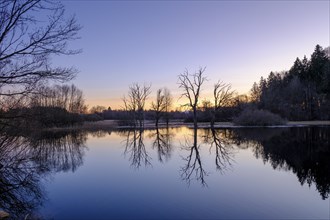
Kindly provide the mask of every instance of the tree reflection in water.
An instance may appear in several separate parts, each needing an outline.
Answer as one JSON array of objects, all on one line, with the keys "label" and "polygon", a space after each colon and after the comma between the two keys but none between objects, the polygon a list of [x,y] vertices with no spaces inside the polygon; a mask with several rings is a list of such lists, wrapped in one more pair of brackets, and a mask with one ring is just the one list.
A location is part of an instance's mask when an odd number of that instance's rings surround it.
[{"label": "tree reflection in water", "polygon": [[30,154],[30,146],[26,144],[23,138],[6,136],[0,136],[0,162],[1,160],[0,169],[0,207],[8,212],[15,217],[21,217],[31,212],[33,209],[41,204],[43,199],[44,193],[39,185],[39,183],[42,177],[40,170],[45,170],[45,167],[38,167],[32,163],[32,157]]},{"label": "tree reflection in water", "polygon": [[329,127],[302,127],[300,128],[266,129],[257,128],[241,129],[232,130],[232,138],[242,146],[246,143],[249,147],[253,149],[256,158],[260,158],[265,162],[269,162],[274,169],[281,169],[295,173],[301,185],[307,184],[310,186],[314,182],[323,200],[329,198],[330,188],[330,159],[330,131]]},{"label": "tree reflection in water", "polygon": [[204,144],[206,144],[210,145],[210,153],[212,153],[212,149],[215,148],[215,163],[217,171],[220,171],[222,174],[231,167],[232,167],[232,163],[234,162],[233,158],[235,153],[233,147],[232,142],[227,136],[227,130],[210,128],[212,129],[204,129],[203,131],[204,133],[202,137],[203,137]]},{"label": "tree reflection in water", "polygon": [[234,150],[231,139],[227,135],[227,130],[219,129],[194,129],[192,137],[193,141],[189,141],[186,136],[184,145],[182,145],[182,148],[189,151],[188,156],[183,158],[185,162],[185,166],[181,167],[181,176],[189,185],[193,179],[201,183],[202,186],[208,186],[204,177],[208,176],[208,172],[204,169],[201,155],[200,150],[201,145],[198,142],[198,133],[200,131],[203,142],[203,147],[209,146],[209,153],[213,154],[212,150],[215,149],[214,153],[215,157],[214,161],[217,170],[222,174],[232,166],[234,154]]},{"label": "tree reflection in water", "polygon": [[158,160],[161,162],[167,161],[171,155],[172,147],[171,145],[173,134],[171,133],[169,128],[160,129],[156,129],[152,130],[136,129],[122,130],[117,131],[118,134],[125,137],[124,141],[125,145],[124,155],[129,155],[129,159],[131,162],[131,166],[135,168],[140,168],[142,165],[147,166],[152,166],[151,162],[152,158],[149,155],[146,147],[144,141],[144,133],[146,132],[150,133],[146,136],[150,139],[153,140],[152,144],[152,148],[157,150],[158,156]]},{"label": "tree reflection in water", "polygon": [[169,128],[168,127],[163,129],[156,128],[155,131],[150,133],[149,138],[154,139],[153,143],[152,145],[153,149],[157,149],[158,156],[158,160],[161,162],[167,161],[171,156],[172,147],[172,143],[173,133],[171,133]]},{"label": "tree reflection in water", "polygon": [[202,186],[207,186],[205,179],[205,176],[207,176],[207,172],[204,170],[199,150],[200,145],[198,145],[197,138],[197,130],[198,129],[194,128],[193,138],[193,142],[189,141],[186,136],[185,141],[186,142],[182,145],[182,149],[189,151],[189,153],[187,157],[183,157],[183,159],[186,163],[181,169],[181,178],[189,184],[192,182],[190,181],[194,179],[196,180],[202,184]]},{"label": "tree reflection in water", "polygon": [[135,129],[133,130],[129,130],[123,131],[124,135],[126,135],[124,156],[125,155],[129,155],[129,159],[131,162],[131,166],[136,168],[140,168],[143,163],[146,166],[151,166],[151,158],[148,154],[146,148],[146,147],[143,141],[144,135],[144,129]]},{"label": "tree reflection in water", "polygon": [[75,171],[78,166],[82,165],[86,139],[86,135],[75,133],[51,133],[26,137],[9,135],[2,133],[0,136],[0,208],[8,212],[13,219],[22,219],[34,212],[42,203],[45,197],[45,193],[41,184],[41,180],[48,177],[53,172],[66,171],[70,170]]},{"label": "tree reflection in water", "polygon": [[35,163],[41,166],[42,164],[47,166],[48,170],[57,172],[62,171],[66,172],[71,170],[73,172],[80,166],[83,164],[83,159],[86,146],[85,145],[87,138],[87,134],[82,132],[73,132],[68,134],[67,132],[59,132],[55,133],[51,132],[52,133],[45,133],[41,136],[30,139],[30,144],[33,154],[33,158]]}]

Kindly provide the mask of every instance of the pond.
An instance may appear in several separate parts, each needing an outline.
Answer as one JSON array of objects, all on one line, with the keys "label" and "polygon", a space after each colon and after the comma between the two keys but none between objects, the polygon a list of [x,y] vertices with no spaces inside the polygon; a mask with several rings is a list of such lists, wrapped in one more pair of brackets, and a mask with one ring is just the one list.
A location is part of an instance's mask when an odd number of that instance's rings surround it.
[{"label": "pond", "polygon": [[96,219],[284,219],[329,219],[330,165],[330,127],[253,128],[219,129],[200,129],[196,130],[185,127],[144,130],[129,130],[93,131],[47,132],[17,136],[0,134],[0,209],[10,213],[13,219]]}]

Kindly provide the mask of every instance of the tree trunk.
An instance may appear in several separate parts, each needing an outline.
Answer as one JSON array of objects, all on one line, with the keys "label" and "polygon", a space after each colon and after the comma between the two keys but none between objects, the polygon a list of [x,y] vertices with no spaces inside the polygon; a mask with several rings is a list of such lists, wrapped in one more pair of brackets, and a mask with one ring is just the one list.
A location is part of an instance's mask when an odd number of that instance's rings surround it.
[{"label": "tree trunk", "polygon": [[196,107],[193,107],[193,111],[194,125],[195,130],[197,127],[197,111]]},{"label": "tree trunk", "polygon": [[215,119],[215,115],[216,113],[214,109],[211,114],[212,114],[210,123],[211,125],[211,129],[214,129]]},{"label": "tree trunk", "polygon": [[157,117],[156,116],[155,125],[158,130],[158,128],[159,118]]}]

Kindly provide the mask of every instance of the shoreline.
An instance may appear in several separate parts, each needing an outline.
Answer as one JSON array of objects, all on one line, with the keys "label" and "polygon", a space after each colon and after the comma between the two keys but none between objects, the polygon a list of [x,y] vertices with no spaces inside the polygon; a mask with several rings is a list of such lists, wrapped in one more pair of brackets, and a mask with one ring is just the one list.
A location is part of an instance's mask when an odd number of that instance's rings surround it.
[{"label": "shoreline", "polygon": [[[49,131],[58,131],[83,130],[92,131],[99,130],[122,129],[132,129],[135,127],[127,126],[119,126],[116,120],[101,120],[103,121],[89,122],[85,122],[81,125],[77,125],[70,127],[60,127],[46,128],[42,130]],[[297,127],[320,126],[330,126],[330,121],[290,121],[286,123],[288,124],[282,125],[260,126],[249,126],[235,125],[231,122],[216,122],[213,128],[278,128]],[[169,123],[168,127],[172,128],[186,126],[184,127],[193,128],[193,123],[185,123],[182,121],[173,121]],[[145,124],[144,129],[155,129],[156,127],[153,121],[146,121]],[[198,128],[206,129],[211,127],[209,122],[198,122]],[[158,128],[167,128],[166,123],[159,123]]]}]

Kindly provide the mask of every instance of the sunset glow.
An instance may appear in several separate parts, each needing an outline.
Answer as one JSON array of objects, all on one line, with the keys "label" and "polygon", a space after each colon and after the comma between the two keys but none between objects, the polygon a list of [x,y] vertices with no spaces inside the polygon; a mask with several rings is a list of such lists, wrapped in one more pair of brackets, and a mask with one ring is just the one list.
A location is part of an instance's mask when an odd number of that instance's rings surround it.
[{"label": "sunset glow", "polygon": [[82,53],[71,57],[54,57],[53,63],[65,66],[74,66],[80,71],[73,83],[84,91],[86,101],[89,106],[98,105],[109,106],[120,109],[122,96],[127,93],[128,86],[135,82],[152,84],[152,93],[148,101],[152,101],[157,89],[163,87],[169,88],[176,99],[180,94],[177,83],[177,76],[187,68],[190,72],[194,72],[201,66],[207,66],[205,74],[210,80],[204,85],[202,98],[208,98],[211,92],[213,83],[220,79],[227,83],[231,83],[233,88],[240,94],[248,92],[255,81],[259,81],[261,76],[267,76],[270,71],[277,71],[288,70],[292,65],[296,57],[310,56],[316,44],[325,47],[329,46],[329,1],[223,1],[155,1],[122,2],[118,1],[63,1],[67,14],[75,14],[79,22],[83,27],[80,33],[81,39],[71,43],[72,47],[84,49]]}]

